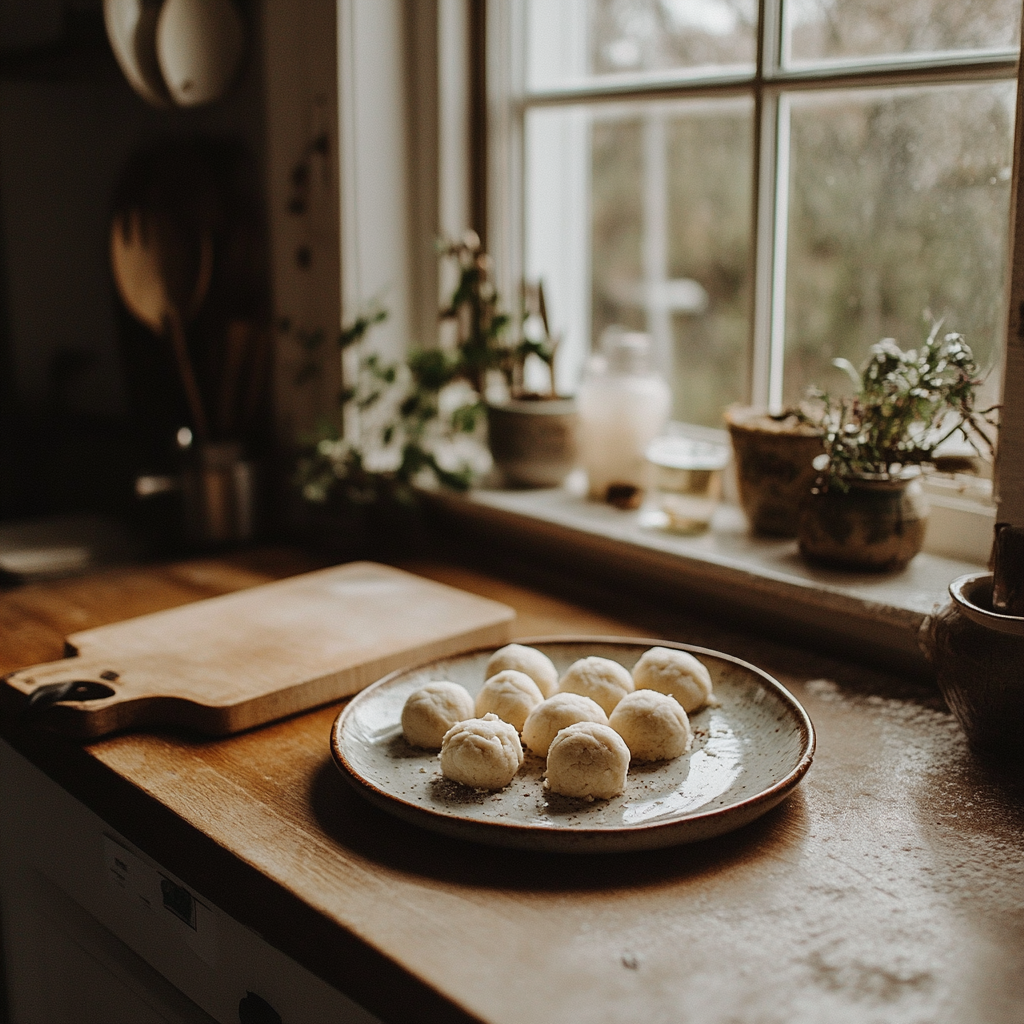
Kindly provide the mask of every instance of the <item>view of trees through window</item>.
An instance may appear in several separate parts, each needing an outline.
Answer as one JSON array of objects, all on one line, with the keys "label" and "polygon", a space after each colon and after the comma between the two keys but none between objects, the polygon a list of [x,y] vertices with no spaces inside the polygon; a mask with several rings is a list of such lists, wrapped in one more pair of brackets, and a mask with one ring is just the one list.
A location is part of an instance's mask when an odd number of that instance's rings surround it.
[{"label": "view of trees through window", "polygon": [[[929,316],[966,335],[983,365],[990,368],[989,393],[995,402],[1004,311],[1015,91],[1013,60],[1019,43],[1022,0],[767,0],[780,36],[774,48],[760,38],[757,0],[535,0],[528,9],[525,103],[527,273],[554,278],[553,303],[578,310],[576,348],[589,348],[614,323],[648,331],[673,384],[675,418],[720,427],[725,405],[754,398],[793,402],[809,384],[841,390],[846,382],[830,362],[839,355],[857,364],[882,336],[912,348],[925,337]],[[563,237],[574,229],[585,234],[583,248],[544,242],[549,217],[531,216],[530,204],[558,213]],[[757,112],[778,141],[771,166],[757,164]],[[553,266],[567,252],[585,252],[586,268]],[[758,45],[767,56],[758,70]]]},{"label": "view of trees through window", "polygon": [[880,90],[795,97],[792,106],[786,309],[785,397],[792,402],[809,383],[838,389],[844,376],[829,365],[839,355],[859,365],[869,344],[882,337],[895,337],[903,347],[914,347],[927,331],[923,316],[943,317],[950,328],[966,335],[981,366],[994,367],[1000,350],[1008,240],[1014,88],[1009,82],[922,89]]}]

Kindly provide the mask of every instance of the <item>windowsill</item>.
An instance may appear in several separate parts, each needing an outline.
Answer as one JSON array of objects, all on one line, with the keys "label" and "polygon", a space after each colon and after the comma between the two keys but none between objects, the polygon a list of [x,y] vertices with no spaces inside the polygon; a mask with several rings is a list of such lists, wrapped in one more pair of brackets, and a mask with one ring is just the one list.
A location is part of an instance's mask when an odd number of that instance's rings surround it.
[{"label": "windowsill", "polygon": [[784,635],[806,645],[919,674],[931,672],[917,640],[927,616],[947,599],[949,582],[965,574],[984,570],[979,564],[922,552],[901,572],[879,574],[811,566],[800,556],[795,540],[751,537],[743,514],[735,505],[721,505],[707,534],[695,537],[678,536],[640,525],[639,514],[586,500],[567,489],[517,491],[478,488],[467,495],[435,494],[432,501],[468,530],[501,539],[502,544],[528,549],[551,565],[600,573],[749,627]]}]

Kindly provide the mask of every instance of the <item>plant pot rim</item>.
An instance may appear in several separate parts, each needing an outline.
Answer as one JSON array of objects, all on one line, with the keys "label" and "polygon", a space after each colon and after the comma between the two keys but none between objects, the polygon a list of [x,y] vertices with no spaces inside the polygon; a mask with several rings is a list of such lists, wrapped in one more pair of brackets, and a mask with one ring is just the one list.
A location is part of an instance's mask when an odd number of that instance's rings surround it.
[{"label": "plant pot rim", "polygon": [[576,411],[576,401],[575,397],[556,396],[531,399],[515,398],[510,398],[499,401],[486,401],[487,410],[530,413],[537,413],[543,415],[561,415]]},{"label": "plant pot rim", "polygon": [[989,572],[963,575],[951,582],[948,589],[952,599],[969,619],[986,628],[1016,636],[1024,636],[1024,616],[1014,616],[992,611],[990,606],[993,583],[993,574]]},{"label": "plant pot rim", "polygon": [[824,435],[821,428],[799,421],[791,410],[786,410],[785,415],[773,416],[765,407],[738,405],[730,405],[725,412],[725,422],[730,431],[789,438],[795,437],[819,439]]},{"label": "plant pot rim", "polygon": [[[849,487],[858,487],[874,490],[901,490],[922,476],[921,468],[917,465],[904,467],[899,474],[882,474],[858,473],[848,476],[838,476],[834,478],[843,482]],[[827,468],[821,471],[823,476],[828,476]]]}]

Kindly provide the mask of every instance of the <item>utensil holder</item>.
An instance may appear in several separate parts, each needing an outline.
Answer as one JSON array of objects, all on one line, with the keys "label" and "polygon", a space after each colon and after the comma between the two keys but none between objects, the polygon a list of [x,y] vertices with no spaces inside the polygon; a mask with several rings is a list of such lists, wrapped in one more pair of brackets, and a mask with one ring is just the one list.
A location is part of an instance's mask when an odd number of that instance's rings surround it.
[{"label": "utensil holder", "polygon": [[197,447],[193,463],[184,470],[181,481],[182,486],[185,536],[188,542],[202,546],[239,542],[252,539],[257,533],[258,477],[256,464],[242,458],[240,445],[233,442],[202,444]]}]

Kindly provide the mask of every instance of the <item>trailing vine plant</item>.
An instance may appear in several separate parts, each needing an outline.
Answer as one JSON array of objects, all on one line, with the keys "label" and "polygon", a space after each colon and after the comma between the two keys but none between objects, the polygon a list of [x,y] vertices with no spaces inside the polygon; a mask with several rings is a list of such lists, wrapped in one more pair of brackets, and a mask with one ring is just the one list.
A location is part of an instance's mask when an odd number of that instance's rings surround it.
[{"label": "trailing vine plant", "polygon": [[[475,435],[483,421],[490,374],[497,372],[511,384],[527,353],[543,346],[526,341],[514,346],[505,341],[510,318],[500,307],[499,297],[491,278],[491,260],[481,249],[479,237],[471,230],[460,239],[439,242],[439,256],[457,261],[460,277],[449,304],[440,311],[440,320],[455,323],[454,345],[411,350],[404,362],[385,363],[373,352],[359,358],[357,378],[338,395],[341,409],[356,409],[361,426],[358,437],[348,437],[332,423],[325,423],[306,444],[297,466],[296,481],[305,500],[321,504],[334,497],[351,504],[369,505],[388,500],[412,503],[416,485],[434,483],[457,490],[467,490],[476,474],[471,460],[460,457],[458,439]],[[337,335],[337,349],[360,348],[373,327],[387,318],[387,311],[378,304],[363,312]],[[295,332],[296,341],[306,353],[299,375],[316,372],[314,354],[326,338],[319,332]]]}]

